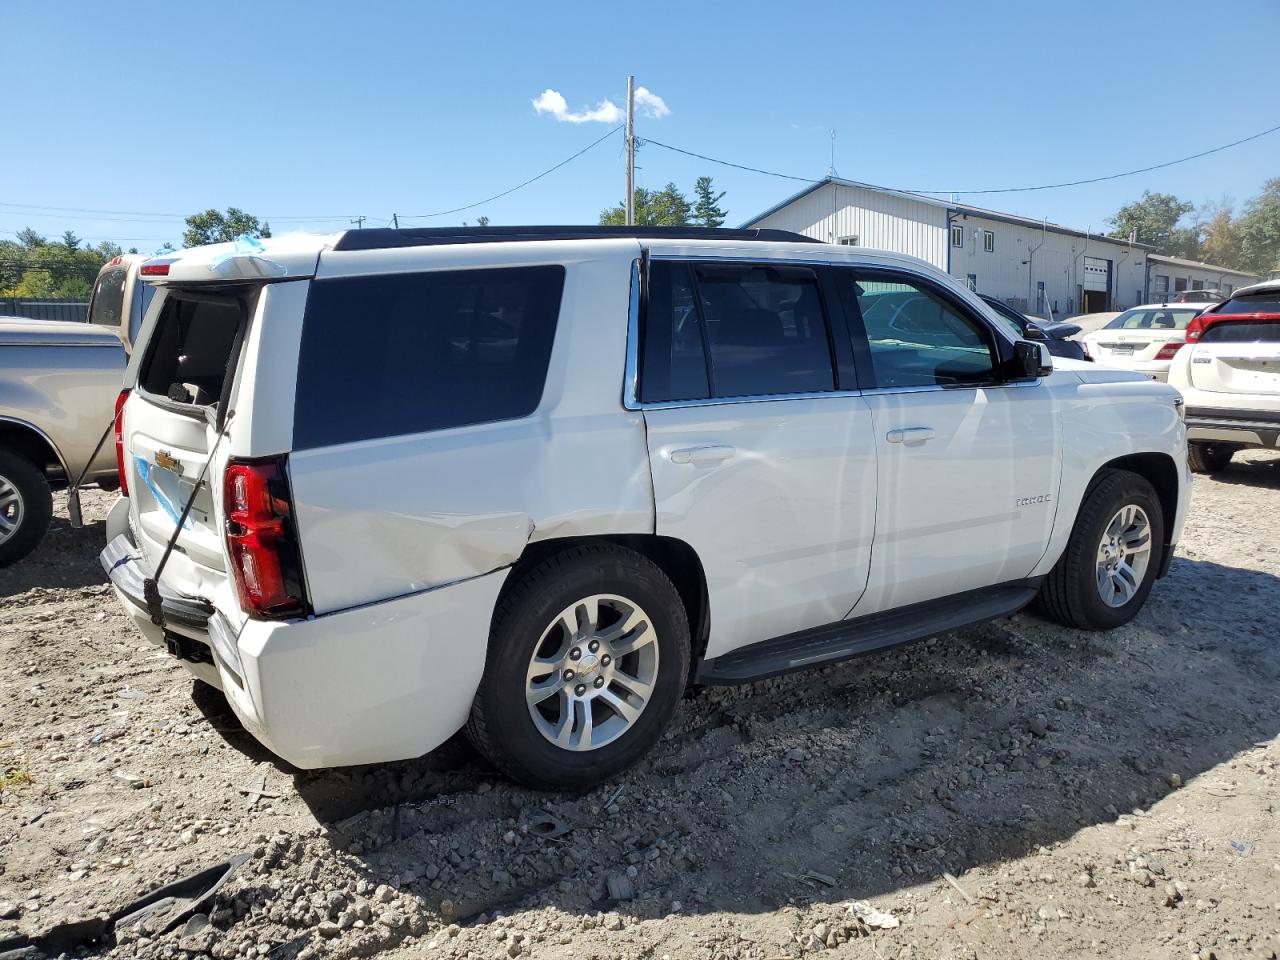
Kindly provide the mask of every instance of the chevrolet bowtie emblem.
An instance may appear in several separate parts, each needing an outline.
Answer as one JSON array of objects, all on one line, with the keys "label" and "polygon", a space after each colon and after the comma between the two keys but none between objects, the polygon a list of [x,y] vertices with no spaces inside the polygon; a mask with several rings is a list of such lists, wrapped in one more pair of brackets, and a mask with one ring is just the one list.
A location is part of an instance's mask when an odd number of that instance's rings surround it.
[{"label": "chevrolet bowtie emblem", "polygon": [[177,474],[181,477],[183,470],[181,462],[170,453],[164,450],[157,450],[154,456],[154,463],[157,468],[163,469]]}]

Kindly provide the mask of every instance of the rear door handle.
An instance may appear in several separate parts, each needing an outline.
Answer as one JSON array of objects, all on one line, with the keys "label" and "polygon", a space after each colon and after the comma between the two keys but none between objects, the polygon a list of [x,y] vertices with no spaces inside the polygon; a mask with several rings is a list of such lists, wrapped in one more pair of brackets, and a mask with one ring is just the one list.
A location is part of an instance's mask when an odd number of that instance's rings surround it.
[{"label": "rear door handle", "polygon": [[893,429],[886,434],[886,439],[892,443],[903,443],[909,445],[924,443],[934,437],[934,429],[926,427]]},{"label": "rear door handle", "polygon": [[669,458],[673,463],[682,464],[708,464],[727,460],[734,456],[736,452],[734,447],[729,445],[710,445],[705,446],[675,449],[670,451]]}]

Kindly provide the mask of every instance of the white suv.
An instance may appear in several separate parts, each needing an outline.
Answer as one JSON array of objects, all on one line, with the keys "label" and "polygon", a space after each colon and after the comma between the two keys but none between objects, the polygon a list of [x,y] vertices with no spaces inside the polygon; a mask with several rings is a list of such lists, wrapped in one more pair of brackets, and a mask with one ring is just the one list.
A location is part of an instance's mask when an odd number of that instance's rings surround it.
[{"label": "white suv", "polygon": [[1198,316],[1186,331],[1187,345],[1179,351],[1169,371],[1169,381],[1185,398],[1191,467],[1200,472],[1215,472],[1226,467],[1237,450],[1247,447],[1275,448],[1280,446],[1280,279],[1238,289],[1230,299]]},{"label": "white suv", "polygon": [[509,775],[542,788],[580,788],[612,776],[642,756],[663,732],[687,683],[736,683],[823,664],[1015,612],[1037,597],[1050,617],[1082,629],[1108,629],[1132,619],[1167,566],[1187,509],[1186,437],[1175,390],[1131,374],[1066,360],[1055,371],[1041,345],[1016,339],[979,299],[930,266],[903,255],[821,244],[780,232],[590,228],[352,231],[341,235],[189,250],[142,268],[159,289],[129,368],[118,430],[127,496],[112,512],[103,562],[120,599],[146,635],[224,693],[243,724],[277,754],[304,769],[420,756],[465,726],[479,748]]}]

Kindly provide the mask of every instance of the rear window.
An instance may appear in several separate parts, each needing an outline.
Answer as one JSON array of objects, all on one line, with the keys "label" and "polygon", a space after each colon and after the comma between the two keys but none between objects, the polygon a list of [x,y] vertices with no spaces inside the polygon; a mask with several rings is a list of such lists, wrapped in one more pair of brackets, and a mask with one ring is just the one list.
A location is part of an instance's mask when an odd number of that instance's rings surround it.
[{"label": "rear window", "polygon": [[139,374],[139,387],[147,393],[177,403],[212,407],[220,402],[228,376],[234,367],[242,320],[248,315],[248,306],[238,298],[209,292],[186,292],[175,289],[168,293],[147,349],[147,354]]},{"label": "rear window", "polygon": [[98,276],[92,295],[87,321],[91,323],[120,329],[123,307],[124,286],[127,274],[127,267],[121,266],[103,270]]},{"label": "rear window", "polygon": [[1259,342],[1276,343],[1280,342],[1280,318],[1271,320],[1243,320],[1223,321],[1213,324],[1206,329],[1199,339],[1199,343],[1242,343]]},{"label": "rear window", "polygon": [[299,358],[295,407],[294,448],[304,449],[518,418],[531,414],[541,400],[560,306],[565,272],[561,265],[547,266],[369,276],[313,281],[308,297]]},{"label": "rear window", "polygon": [[1214,309],[1213,313],[1217,314],[1268,313],[1280,313],[1280,291],[1274,291],[1263,294],[1233,298]]},{"label": "rear window", "polygon": [[1191,321],[1200,311],[1195,309],[1155,308],[1151,309],[1132,309],[1121,314],[1105,325],[1105,329],[1122,330],[1185,330]]}]

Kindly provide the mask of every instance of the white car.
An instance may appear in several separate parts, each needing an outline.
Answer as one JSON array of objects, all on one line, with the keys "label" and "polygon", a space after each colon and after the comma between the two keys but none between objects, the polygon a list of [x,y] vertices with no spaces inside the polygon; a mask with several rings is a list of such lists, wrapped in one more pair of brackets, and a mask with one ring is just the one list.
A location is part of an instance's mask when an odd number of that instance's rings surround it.
[{"label": "white car", "polygon": [[1248,447],[1273,448],[1280,446],[1280,280],[1273,280],[1238,289],[1230,299],[1197,317],[1186,332],[1187,344],[1178,354],[1169,372],[1169,383],[1181,392],[1186,404],[1190,462],[1194,470],[1213,473],[1226,467],[1237,450]]},{"label": "white car", "polygon": [[1081,338],[1087,355],[1095,361],[1106,365],[1143,373],[1162,381],[1166,380],[1170,363],[1185,341],[1185,331],[1194,317],[1211,305],[1206,302],[1189,304],[1148,304],[1126,310],[1100,328]]},{"label": "white car", "polygon": [[375,231],[193,249],[141,267],[158,289],[128,371],[118,430],[127,496],[112,510],[102,561],[122,605],[145,635],[223,692],[243,725],[279,756],[304,769],[420,756],[462,728],[499,768],[532,786],[577,789],[607,779],[638,760],[662,734],[688,683],[736,683],[832,662],[1015,612],[1035,599],[1051,618],[1080,629],[1109,629],[1134,618],[1168,565],[1188,507],[1185,430],[1174,389],[1131,374],[1064,359],[1056,369],[1041,344],[1017,340],[977,297],[922,261],[892,253],[822,244],[777,231],[577,227]]}]

